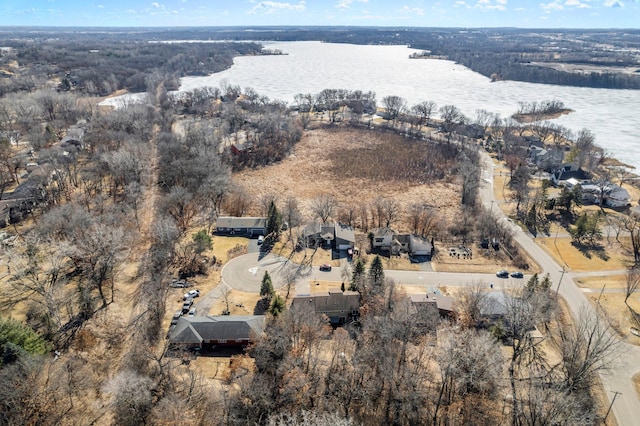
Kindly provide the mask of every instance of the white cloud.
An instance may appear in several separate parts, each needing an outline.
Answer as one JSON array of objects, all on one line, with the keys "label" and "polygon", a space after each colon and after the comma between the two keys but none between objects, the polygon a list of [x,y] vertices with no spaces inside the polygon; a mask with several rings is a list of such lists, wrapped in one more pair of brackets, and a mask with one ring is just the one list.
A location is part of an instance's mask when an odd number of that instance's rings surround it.
[{"label": "white cloud", "polygon": [[583,9],[590,8],[591,6],[579,0],[567,0],[565,3],[566,6],[581,8]]},{"label": "white cloud", "polygon": [[[354,0],[341,0],[337,0],[336,4],[334,6],[335,8],[342,9],[349,9],[354,2]],[[367,3],[370,1],[368,0],[355,0],[356,1],[360,3]]]},{"label": "white cloud", "polygon": [[554,1],[544,4],[546,3],[541,3],[540,6],[543,9],[547,11],[556,10],[563,10],[564,8],[563,4],[558,0],[554,0]]},{"label": "white cloud", "polygon": [[400,11],[405,14],[411,14],[421,16],[425,15],[424,14],[424,10],[423,8],[415,7],[411,7],[404,5]]},{"label": "white cloud", "polygon": [[617,0],[607,0],[604,2],[604,6],[609,7],[623,7],[624,5],[621,1]]},{"label": "white cloud", "polygon": [[151,3],[152,6],[156,8],[160,8],[162,6],[159,3],[155,2]]},{"label": "white cloud", "polygon": [[459,0],[454,3],[454,7],[460,7],[467,6],[466,2],[463,0]]},{"label": "white cloud", "polygon": [[103,9],[105,6],[103,5],[97,5],[97,8]]},{"label": "white cloud", "polygon": [[478,0],[474,7],[475,8],[485,10],[499,10],[503,11],[507,9],[506,8],[507,0],[494,0],[496,1],[488,0]]},{"label": "white cloud", "polygon": [[280,11],[305,11],[305,2],[306,1],[302,0],[297,4],[288,3],[284,2],[266,1],[262,1],[258,3],[251,9],[249,13],[252,14],[259,12],[267,14],[271,14]]}]

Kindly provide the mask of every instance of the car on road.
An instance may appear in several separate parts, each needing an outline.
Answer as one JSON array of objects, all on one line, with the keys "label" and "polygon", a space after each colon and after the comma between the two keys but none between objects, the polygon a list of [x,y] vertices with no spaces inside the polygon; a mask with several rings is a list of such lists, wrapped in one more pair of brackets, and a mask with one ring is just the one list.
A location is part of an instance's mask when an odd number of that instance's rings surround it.
[{"label": "car on road", "polygon": [[332,270],[332,266],[328,264],[323,264],[319,267],[320,271],[330,271]]},{"label": "car on road", "polygon": [[199,297],[200,293],[199,290],[195,289],[189,291],[183,295],[183,300],[188,300],[186,299],[192,298]]},{"label": "car on road", "polygon": [[197,311],[197,308],[193,308],[191,309],[190,309],[187,315],[189,317],[194,317]]},{"label": "car on road", "polygon": [[510,274],[510,276],[513,278],[523,278],[523,273],[519,271],[515,271]]},{"label": "car on road", "polygon": [[497,271],[496,276],[500,278],[507,278],[509,277],[509,273],[508,271],[503,269],[504,270],[501,270]]},{"label": "car on road", "polygon": [[264,240],[264,236],[260,235],[258,238],[257,243],[259,245],[263,244]]},{"label": "car on road", "polygon": [[193,300],[194,299],[190,298],[185,301],[184,301],[181,312],[184,313],[185,313],[189,312],[193,304]]}]

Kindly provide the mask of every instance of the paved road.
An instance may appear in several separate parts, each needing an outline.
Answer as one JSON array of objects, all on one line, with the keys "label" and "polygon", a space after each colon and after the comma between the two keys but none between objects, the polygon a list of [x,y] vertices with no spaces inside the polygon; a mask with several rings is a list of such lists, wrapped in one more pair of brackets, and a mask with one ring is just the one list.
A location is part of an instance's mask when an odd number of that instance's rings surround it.
[{"label": "paved road", "polygon": [[[595,311],[584,295],[585,291],[575,286],[574,279],[579,276],[609,275],[625,272],[621,271],[577,274],[563,268],[539,246],[519,227],[512,223],[500,209],[492,205],[498,202],[493,195],[493,164],[490,158],[483,152],[483,184],[480,190],[480,196],[486,207],[512,228],[515,239],[530,256],[537,261],[544,273],[548,273],[555,287],[559,284],[559,292],[565,299],[575,319],[582,310]],[[614,391],[621,392],[616,399],[612,409],[620,426],[640,425],[640,402],[636,396],[631,377],[640,371],[640,348],[623,342],[621,351],[606,373],[600,374],[607,395],[611,400]],[[251,253],[234,259],[224,266],[221,274],[223,283],[214,291],[219,296],[227,286],[246,292],[259,292],[261,280],[265,271],[269,271],[275,288],[283,287],[297,266],[288,262],[285,258],[270,254],[263,257],[260,253]],[[523,285],[529,277],[501,279],[492,274],[443,273],[424,271],[402,271],[386,270],[385,275],[400,284],[415,286],[424,286],[427,291],[440,285],[451,286],[462,286],[477,282],[487,285],[493,283],[494,287]],[[347,264],[345,267],[335,267],[329,272],[319,271],[318,267],[310,267],[297,271],[295,283],[295,294],[310,294],[310,282],[316,280],[340,282],[350,275]],[[215,293],[210,300],[215,300]]]},{"label": "paved road", "polygon": [[[612,409],[620,426],[635,425],[640,425],[640,404],[631,379],[634,374],[640,372],[640,347],[623,343],[616,361],[611,363],[609,370],[601,375],[602,380],[607,396],[611,402],[615,391],[621,392],[616,399]],[[578,275],[563,269],[556,261],[534,242],[530,235],[526,234],[520,227],[513,225],[515,239],[530,256],[538,262],[544,273],[549,273],[552,282],[560,284],[559,293],[566,300],[575,320],[582,309],[592,312],[596,311],[586,298],[583,291],[575,285],[574,280]],[[487,154],[483,153],[483,184],[480,191],[481,200],[488,209],[496,200],[493,193],[493,163]],[[500,217],[500,220],[507,220],[501,209],[493,208],[492,212]],[[608,272],[600,275],[614,274],[617,272]],[[590,274],[578,274],[581,276]]]}]

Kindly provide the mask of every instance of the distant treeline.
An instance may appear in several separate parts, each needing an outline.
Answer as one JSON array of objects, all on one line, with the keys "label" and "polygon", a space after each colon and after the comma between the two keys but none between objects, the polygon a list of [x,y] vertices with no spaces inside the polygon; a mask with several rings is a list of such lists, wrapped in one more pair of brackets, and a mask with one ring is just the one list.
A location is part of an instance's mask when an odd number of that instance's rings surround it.
[{"label": "distant treeline", "polygon": [[[113,72],[120,84],[133,91],[143,91],[143,76],[140,71],[148,72],[148,68],[158,68],[179,77],[185,75],[201,75],[219,71],[231,66],[233,55],[254,54],[259,52],[258,44],[237,45],[228,43],[150,44],[146,42],[167,40],[302,41],[316,40],[326,42],[361,44],[407,45],[412,48],[431,51],[432,56],[448,58],[494,80],[510,80],[572,86],[624,89],[640,89],[640,62],[636,56],[640,45],[640,30],[532,30],[505,28],[500,29],[336,27],[259,27],[260,31],[246,27],[203,27],[195,28],[95,29],[87,28],[78,29],[22,28],[0,33],[1,45],[31,49],[23,56],[41,64],[69,63],[69,70],[94,63],[93,72],[104,74],[106,69]],[[635,73],[595,72],[568,72],[534,64],[541,62],[616,67],[638,67]],[[89,49],[102,51],[97,55],[88,55]]]},{"label": "distant treeline", "polygon": [[[132,92],[145,92],[148,86],[147,80],[151,74],[159,74],[165,82],[167,91],[178,89],[180,77],[189,76],[208,75],[228,68],[232,65],[234,56],[261,54],[262,45],[255,43],[218,42],[214,43],[151,43],[143,41],[101,39],[97,34],[91,41],[85,35],[82,41],[60,39],[50,40],[6,40],[1,42],[7,46],[12,48],[12,52],[0,54],[0,68],[14,69],[15,77],[0,81],[0,94],[23,90],[30,90],[38,85],[38,81],[46,81],[53,78],[59,78],[61,89],[79,89],[89,94],[106,95],[120,89],[126,89]],[[10,66],[15,60],[21,66],[16,69]]]}]

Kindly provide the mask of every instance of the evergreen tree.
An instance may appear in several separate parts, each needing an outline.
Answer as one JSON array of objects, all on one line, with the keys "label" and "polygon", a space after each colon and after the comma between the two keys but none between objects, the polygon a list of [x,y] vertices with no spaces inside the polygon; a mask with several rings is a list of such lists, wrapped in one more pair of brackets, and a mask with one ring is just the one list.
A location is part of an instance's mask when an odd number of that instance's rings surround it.
[{"label": "evergreen tree", "polygon": [[16,320],[0,318],[0,354],[3,360],[0,365],[10,363],[18,359],[21,355],[26,353],[33,354],[44,354],[50,350],[50,344],[30,327]]},{"label": "evergreen tree", "polygon": [[377,284],[381,283],[384,278],[384,273],[382,261],[380,256],[376,255],[373,260],[370,267],[369,272],[370,277],[373,283]]},{"label": "evergreen tree", "polygon": [[540,282],[539,289],[542,291],[549,291],[549,290],[551,287],[551,280],[549,275],[547,272],[544,277],[542,281]]},{"label": "evergreen tree", "polygon": [[194,234],[192,238],[195,245],[195,252],[198,254],[202,254],[203,252],[212,248],[212,238],[208,235],[207,231],[203,229]]},{"label": "evergreen tree", "polygon": [[285,302],[283,298],[279,295],[278,294],[274,294],[269,308],[269,312],[275,317],[276,317],[285,310]]},{"label": "evergreen tree", "polygon": [[364,261],[360,258],[358,258],[355,263],[351,281],[349,289],[351,291],[361,291],[361,284],[364,276],[365,270],[365,265]]},{"label": "evergreen tree", "polygon": [[270,301],[274,292],[273,286],[272,284],[272,280],[268,272],[269,271],[265,271],[262,281],[260,291],[260,296],[264,299]]},{"label": "evergreen tree", "polygon": [[275,241],[279,238],[282,227],[282,218],[281,214],[277,208],[274,201],[272,200],[269,205],[266,227],[267,238],[271,241]]},{"label": "evergreen tree", "polygon": [[537,273],[534,273],[528,281],[525,287],[528,293],[533,293],[539,285],[539,278]]}]

